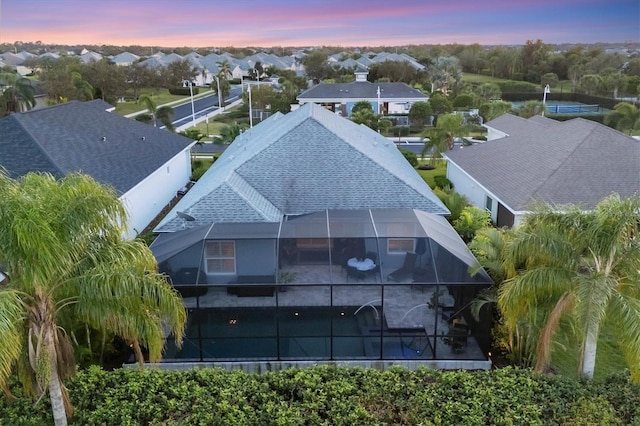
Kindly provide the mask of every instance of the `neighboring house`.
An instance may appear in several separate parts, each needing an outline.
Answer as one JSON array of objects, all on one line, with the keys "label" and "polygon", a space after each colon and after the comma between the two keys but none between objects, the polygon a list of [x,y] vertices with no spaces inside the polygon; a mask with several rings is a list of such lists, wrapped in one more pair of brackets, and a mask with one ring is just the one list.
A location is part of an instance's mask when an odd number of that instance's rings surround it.
[{"label": "neighboring house", "polygon": [[0,167],[5,168],[11,177],[16,178],[31,172],[47,172],[58,178],[76,172],[88,174],[101,183],[113,187],[126,207],[129,217],[127,236],[133,238],[146,227],[189,181],[191,173],[190,148],[195,142],[181,136],[108,112],[113,107],[101,100],[86,102],[74,101],[28,112],[13,114],[0,120]]},{"label": "neighboring house", "polygon": [[403,53],[401,54],[385,52],[382,52],[370,58],[373,63],[379,63],[387,61],[391,61],[406,62],[410,64],[414,68],[418,71],[422,71],[426,69],[426,67],[418,62],[415,58]]},{"label": "neighboring house", "polygon": [[535,200],[557,206],[576,204],[588,210],[592,208],[603,198],[614,192],[622,196],[630,196],[640,191],[640,142],[613,129],[593,121],[577,118],[563,122],[539,116],[526,119],[509,114],[505,114],[485,124],[488,130],[488,142],[445,152],[448,161],[447,176],[452,183],[456,191],[466,196],[472,204],[490,211],[493,221],[499,226],[513,226],[519,224]]},{"label": "neighboring house", "polygon": [[394,114],[408,114],[412,105],[416,102],[422,101],[427,102],[429,97],[420,91],[411,87],[404,83],[372,83],[367,81],[367,71],[360,69],[356,72],[356,81],[351,83],[319,84],[301,93],[297,98],[301,106],[307,103],[316,103],[344,117],[350,116],[352,109],[358,101],[367,101],[371,103],[374,112],[385,115]]},{"label": "neighboring house", "polygon": [[0,58],[4,64],[10,66],[15,69],[18,65],[20,65],[25,61],[24,57],[17,54],[15,54],[11,52],[6,52],[1,54],[0,53]]},{"label": "neighboring house", "polygon": [[80,55],[80,58],[83,63],[87,64],[91,62],[99,62],[103,57],[102,55],[96,52],[90,51],[86,51],[86,52]]},{"label": "neighboring house", "polygon": [[123,52],[114,56],[110,59],[113,64],[120,66],[129,66],[138,61],[140,58],[139,56],[129,52]]},{"label": "neighboring house", "polygon": [[39,54],[39,58],[44,59],[56,60],[60,58],[60,56],[58,53],[50,52],[46,52],[40,55]]},{"label": "neighboring house", "polygon": [[450,213],[392,142],[365,126],[355,124],[311,102],[286,115],[278,113],[240,135],[154,229],[159,235],[151,246],[160,268],[182,294],[190,313],[183,349],[169,348],[165,357],[171,361],[243,361],[247,368],[278,368],[279,363],[344,361],[362,365],[428,365],[453,368],[488,368],[489,321],[475,322],[468,310],[472,299],[492,282],[484,272],[470,276],[470,267],[478,263],[444,216]]}]

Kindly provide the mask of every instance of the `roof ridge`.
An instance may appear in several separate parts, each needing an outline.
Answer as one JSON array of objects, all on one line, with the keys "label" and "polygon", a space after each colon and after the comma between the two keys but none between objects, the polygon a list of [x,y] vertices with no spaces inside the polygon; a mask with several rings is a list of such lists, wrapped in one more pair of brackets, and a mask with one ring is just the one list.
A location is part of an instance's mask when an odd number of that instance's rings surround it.
[{"label": "roof ridge", "polygon": [[[559,163],[555,170],[551,174],[547,175],[546,179],[542,180],[532,193],[534,195],[538,193],[540,189],[544,187],[556,174],[561,173],[564,164],[571,160],[572,156],[588,139],[599,127],[595,123],[590,120],[581,120],[585,123],[591,125],[591,128],[585,134],[573,147],[565,156]],[[569,124],[572,122],[577,123],[573,120],[576,120],[580,118],[579,116],[575,119],[563,122],[560,124],[563,125]],[[552,131],[556,129],[550,130]]]},{"label": "roof ridge", "polygon": [[[273,218],[269,216],[267,212],[257,203],[253,200],[260,200],[264,206],[265,205],[272,209],[272,211],[277,212],[280,217],[282,214],[278,208],[269,200],[252,186],[239,174],[234,169],[230,174],[230,178],[226,182],[231,190],[235,193],[254,209],[254,211],[258,212],[267,220],[272,220]],[[246,193],[251,192],[251,196]]]}]

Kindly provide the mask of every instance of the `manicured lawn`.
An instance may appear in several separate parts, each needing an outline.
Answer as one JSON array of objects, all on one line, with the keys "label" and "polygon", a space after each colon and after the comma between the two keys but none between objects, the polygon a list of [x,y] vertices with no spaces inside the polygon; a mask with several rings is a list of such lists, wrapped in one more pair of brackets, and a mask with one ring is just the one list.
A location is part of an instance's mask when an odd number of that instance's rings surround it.
[{"label": "manicured lawn", "polygon": [[[142,89],[139,94],[144,94],[151,95],[152,99],[156,102],[156,105],[160,106],[166,103],[189,98],[181,95],[173,95],[169,94],[168,89]],[[134,101],[129,101],[121,103],[117,103],[115,112],[121,115],[127,115],[144,109],[142,106]]]},{"label": "manicured lawn", "polygon": [[484,75],[469,73],[463,73],[462,81],[466,83],[494,83],[503,82],[508,80],[503,79]]},{"label": "manicured lawn", "polygon": [[[435,185],[434,178],[437,175],[446,175],[447,162],[443,160],[437,160],[436,164],[436,168],[432,170],[422,170],[416,169],[419,174],[432,189]],[[424,161],[420,161],[420,164],[428,164],[430,160],[426,160]]]}]

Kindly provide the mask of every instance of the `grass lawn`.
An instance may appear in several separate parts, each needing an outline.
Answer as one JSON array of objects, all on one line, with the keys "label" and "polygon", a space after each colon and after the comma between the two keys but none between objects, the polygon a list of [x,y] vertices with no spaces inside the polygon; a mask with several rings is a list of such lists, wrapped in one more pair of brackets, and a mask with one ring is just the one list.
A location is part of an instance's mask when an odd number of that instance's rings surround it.
[{"label": "grass lawn", "polygon": [[[203,141],[211,141],[214,139],[210,135],[219,135],[221,128],[225,126],[225,124],[220,122],[214,121],[210,119],[208,125],[205,121],[198,123],[195,127],[200,133],[208,135],[201,140]],[[188,129],[194,128],[193,126]]]},{"label": "grass lawn", "polygon": [[[436,168],[432,170],[422,170],[416,169],[420,175],[431,188],[435,187],[434,177],[438,175],[446,175],[447,162],[441,159],[436,161]],[[421,160],[419,164],[428,164],[430,160]]]},{"label": "grass lawn", "polygon": [[463,73],[462,81],[466,83],[496,83],[500,82],[511,81],[510,80],[499,78],[484,75],[469,73]]},{"label": "grass lawn", "polygon": [[[190,97],[179,95],[173,95],[169,94],[168,89],[142,89],[139,94],[146,94],[151,96],[158,106],[171,102],[184,99],[185,101]],[[143,106],[134,101],[127,101],[122,103],[117,103],[115,112],[121,115],[125,115],[140,111],[144,109]]]}]

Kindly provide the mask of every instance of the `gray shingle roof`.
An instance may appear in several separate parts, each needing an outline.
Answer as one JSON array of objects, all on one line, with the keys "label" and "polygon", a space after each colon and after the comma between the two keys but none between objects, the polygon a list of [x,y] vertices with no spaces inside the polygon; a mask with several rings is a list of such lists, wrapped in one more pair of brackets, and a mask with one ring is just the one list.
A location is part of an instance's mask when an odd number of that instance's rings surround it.
[{"label": "gray shingle roof", "polygon": [[15,178],[32,171],[47,172],[59,177],[78,171],[88,174],[101,183],[111,185],[121,194],[128,191],[172,158],[189,147],[193,142],[187,138],[105,111],[109,105],[101,100],[86,102],[74,101],[42,109],[10,115],[0,120],[0,164]]},{"label": "gray shingle roof", "polygon": [[139,56],[129,52],[122,52],[112,57],[111,60],[114,63],[131,63],[135,62],[141,58]]},{"label": "gray shingle roof", "polygon": [[512,116],[503,116],[486,124],[509,134],[507,137],[445,153],[449,159],[515,211],[527,211],[532,200],[540,200],[553,205],[577,204],[591,209],[603,198],[614,191],[623,196],[630,196],[640,191],[640,142],[604,125],[580,118],[562,122],[540,117],[527,120]]},{"label": "gray shingle roof", "polygon": [[286,115],[276,114],[252,129],[240,135],[155,229],[161,233],[183,229],[183,220],[177,217],[176,211],[183,211],[197,219],[188,226],[197,226],[215,222],[279,222],[284,215],[306,214],[327,209],[363,209],[414,208],[437,214],[449,214],[448,210],[434,194],[393,143],[365,126],[358,125],[315,104],[309,103]]},{"label": "gray shingle roof", "polygon": [[307,90],[298,96],[297,100],[308,101],[319,99],[377,99],[377,88],[380,87],[380,98],[384,100],[406,100],[427,101],[429,97],[416,89],[412,88],[404,83],[382,83],[360,82],[354,82],[350,83],[319,84]]}]

